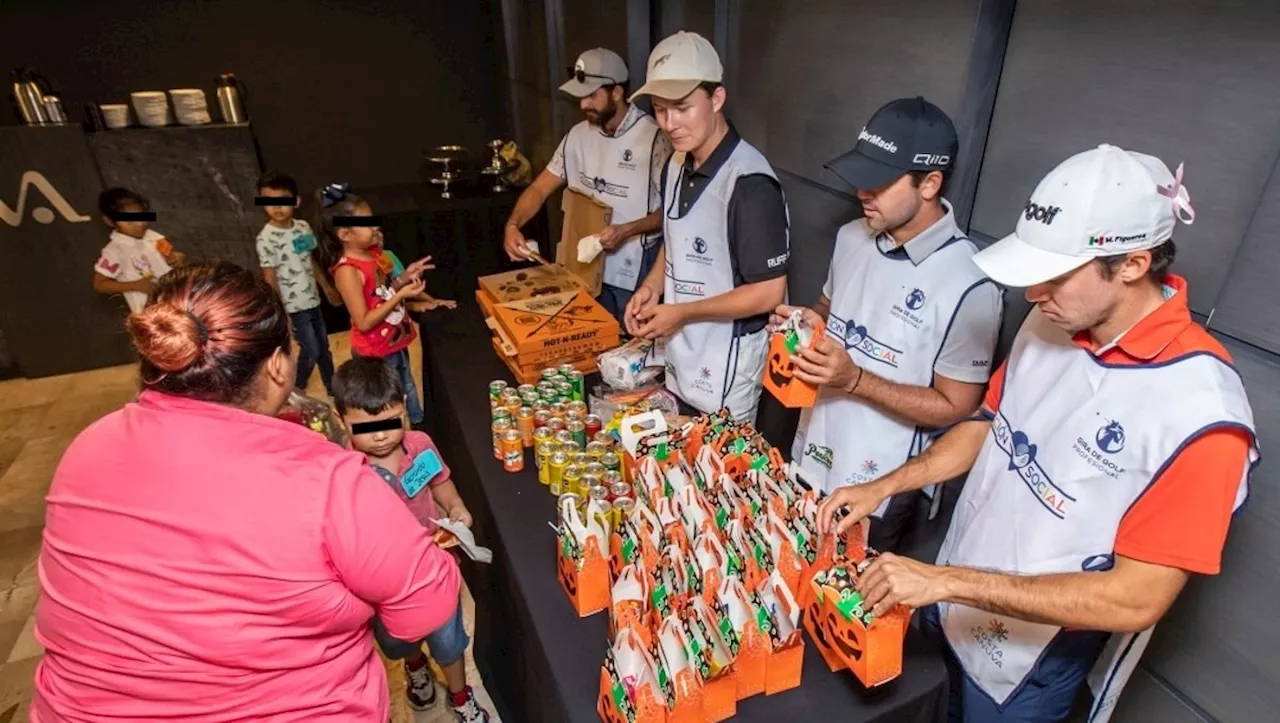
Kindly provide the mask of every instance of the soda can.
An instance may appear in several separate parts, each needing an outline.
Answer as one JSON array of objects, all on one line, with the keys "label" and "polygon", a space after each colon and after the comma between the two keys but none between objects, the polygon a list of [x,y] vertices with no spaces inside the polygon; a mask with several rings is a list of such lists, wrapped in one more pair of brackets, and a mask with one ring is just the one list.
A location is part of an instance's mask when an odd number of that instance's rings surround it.
[{"label": "soda can", "polygon": [[534,458],[540,484],[544,486],[549,485],[549,462],[550,458],[554,453],[554,443],[548,440],[543,440],[536,444]]},{"label": "soda can", "polygon": [[517,388],[517,392],[522,396],[527,393],[536,392],[536,387],[532,384],[520,384]]},{"label": "soda can", "polygon": [[587,404],[583,401],[579,400],[575,400],[567,403],[566,408],[577,411],[584,418],[589,412]]},{"label": "soda can", "polygon": [[568,380],[556,382],[557,396],[568,401],[574,400],[573,393],[573,388],[570,382]]},{"label": "soda can", "polygon": [[535,429],[546,428],[551,416],[549,411],[545,410],[538,410],[535,404],[534,408],[534,421]]},{"label": "soda can", "polygon": [[592,440],[587,443],[585,450],[589,457],[594,461],[599,461],[606,452],[607,450],[606,446],[599,442]]},{"label": "soda can", "polygon": [[589,457],[579,449],[577,452],[570,456],[570,462],[584,468],[590,463]]},{"label": "soda can", "polygon": [[582,471],[580,467],[570,463],[565,469],[562,476],[562,492],[569,492],[582,493]]},{"label": "soda can", "polygon": [[511,417],[509,410],[504,406],[491,407],[491,422],[500,419],[510,419]]},{"label": "soda can", "polygon": [[613,501],[612,509],[614,529],[620,528],[630,516],[635,507],[635,502],[633,498],[627,497],[621,497]]},{"label": "soda can", "polygon": [[611,535],[613,528],[614,513],[613,512],[611,502],[605,501],[600,504],[600,508],[594,513],[594,518],[600,525],[605,532],[606,536]]},{"label": "soda can", "polygon": [[551,412],[553,417],[557,417],[564,418],[567,409],[564,403],[557,402],[553,402],[550,407]]},{"label": "soda can", "polygon": [[570,409],[565,411],[565,418],[567,423],[580,422],[582,421],[582,416],[574,410]]},{"label": "soda can", "polygon": [[510,419],[505,418],[494,420],[491,424],[491,428],[493,440],[494,459],[503,460],[502,443],[502,438],[505,433],[512,428],[512,423]]},{"label": "soda can", "polygon": [[529,407],[521,407],[515,415],[516,422],[516,426],[522,438],[522,443],[524,447],[531,447],[534,441],[533,436],[535,427],[534,420],[534,411]]},{"label": "soda can", "polygon": [[554,412],[551,412],[551,417],[548,421],[546,426],[554,432],[560,431],[564,429],[566,423],[563,417],[557,416]]},{"label": "soda can", "polygon": [[622,478],[621,473],[615,470],[606,470],[602,477],[604,485],[611,488],[616,484],[625,482]]},{"label": "soda can", "polygon": [[610,506],[609,495],[609,489],[600,485],[588,488],[587,495],[588,501],[597,501],[606,506]]},{"label": "soda can", "polygon": [[508,429],[502,436],[503,468],[508,472],[517,472],[524,469],[524,447],[522,435],[518,429]]},{"label": "soda can", "polygon": [[583,422],[579,420],[570,420],[566,425],[566,430],[570,432],[573,436],[574,441],[578,444],[580,448],[585,448],[587,441],[587,436],[585,430],[585,426]]},{"label": "soda can", "polygon": [[572,398],[576,401],[581,401],[585,400],[585,393],[584,374],[580,371],[574,369],[565,375],[572,389]]},{"label": "soda can", "polygon": [[532,404],[535,411],[549,411],[549,403],[540,397]]},{"label": "soda can", "polygon": [[546,381],[550,381],[558,375],[558,370],[553,367],[543,368],[540,375],[542,380]]},{"label": "soda can", "polygon": [[593,436],[594,441],[600,442],[606,445],[606,448],[612,449],[614,442],[614,438],[611,432],[603,430]]},{"label": "soda can", "polygon": [[568,466],[568,457],[561,452],[553,454],[548,461],[548,483],[549,491],[554,495],[558,497],[564,492],[563,485],[564,474]]},{"label": "soda can", "polygon": [[582,419],[586,428],[586,432],[588,437],[594,440],[597,435],[602,431],[603,427],[602,419],[598,415],[588,414]]},{"label": "soda can", "polygon": [[492,401],[496,402],[502,399],[503,392],[508,388],[508,383],[504,380],[494,380],[489,383],[489,394]]},{"label": "soda can", "polygon": [[539,427],[535,424],[535,428],[533,434],[534,444],[535,448],[541,441],[554,441],[554,432],[545,426]]},{"label": "soda can", "polygon": [[[594,461],[589,461],[587,465],[584,468],[584,475],[594,476],[602,479],[604,474],[606,471],[602,464]],[[590,455],[587,456],[590,459]]]},{"label": "soda can", "polygon": [[584,492],[588,490],[592,487],[604,486],[601,478],[597,475],[592,475],[584,473],[581,478],[580,485],[581,488]]},{"label": "soda can", "polygon": [[520,396],[523,406],[533,407],[536,403],[540,401],[540,398],[536,391],[522,394]]},{"label": "soda can", "polygon": [[567,499],[572,501],[573,505],[580,510],[585,506],[585,500],[582,496],[575,493],[566,492],[559,495],[557,509],[563,509],[563,501]]},{"label": "soda can", "polygon": [[514,398],[518,398],[519,394],[517,390],[508,386],[503,388],[499,397],[503,400]]},{"label": "soda can", "polygon": [[621,468],[621,461],[619,456],[614,452],[610,451],[605,453],[601,459],[601,464],[609,471],[620,472]]},{"label": "soda can", "polygon": [[520,409],[524,406],[522,402],[518,397],[512,397],[505,400],[505,406],[508,410],[513,418],[514,418]]},{"label": "soda can", "polygon": [[567,429],[558,430],[554,435],[554,439],[562,445],[576,445],[576,441],[573,436],[572,432]]},{"label": "soda can", "polygon": [[633,493],[631,485],[624,482],[617,482],[610,486],[609,489],[611,498],[615,500],[622,498],[631,497]]},{"label": "soda can", "polygon": [[562,363],[557,370],[558,374],[567,378],[576,370],[571,363]]}]

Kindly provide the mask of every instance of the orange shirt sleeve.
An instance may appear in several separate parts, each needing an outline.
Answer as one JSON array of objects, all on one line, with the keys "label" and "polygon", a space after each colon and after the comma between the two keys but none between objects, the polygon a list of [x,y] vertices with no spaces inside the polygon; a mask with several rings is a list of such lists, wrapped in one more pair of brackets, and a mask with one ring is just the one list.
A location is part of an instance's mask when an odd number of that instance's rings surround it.
[{"label": "orange shirt sleeve", "polygon": [[1002,361],[990,378],[986,394],[982,405],[985,410],[993,412],[998,410],[1000,401],[1002,395],[1006,372],[1006,362]]},{"label": "orange shirt sleeve", "polygon": [[1252,441],[1249,433],[1237,428],[1223,428],[1210,431],[1191,442],[1175,459],[1121,520],[1115,544],[1116,554],[1140,561],[1205,574],[1217,574],[1239,484],[1248,462]]}]

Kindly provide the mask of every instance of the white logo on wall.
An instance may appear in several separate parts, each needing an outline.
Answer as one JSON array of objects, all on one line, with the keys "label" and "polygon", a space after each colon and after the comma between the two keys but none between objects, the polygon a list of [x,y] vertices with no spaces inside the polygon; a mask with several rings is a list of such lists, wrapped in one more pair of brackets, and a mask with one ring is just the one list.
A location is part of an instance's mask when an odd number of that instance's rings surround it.
[{"label": "white logo on wall", "polygon": [[16,206],[12,209],[0,199],[0,220],[15,228],[21,225],[24,215],[29,189],[34,186],[41,192],[53,209],[42,206],[37,206],[31,209],[30,215],[36,222],[47,225],[53,223],[56,219],[54,208],[67,222],[76,223],[91,221],[90,216],[79,214],[39,171],[32,170],[24,173],[21,179]]}]

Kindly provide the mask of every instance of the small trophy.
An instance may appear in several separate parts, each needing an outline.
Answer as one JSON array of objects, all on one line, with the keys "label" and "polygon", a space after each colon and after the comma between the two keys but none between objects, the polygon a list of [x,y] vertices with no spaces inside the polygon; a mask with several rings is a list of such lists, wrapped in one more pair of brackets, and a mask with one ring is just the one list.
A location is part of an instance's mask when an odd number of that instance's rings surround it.
[{"label": "small trophy", "polygon": [[507,190],[504,180],[504,176],[511,169],[506,160],[502,158],[501,152],[506,142],[501,139],[495,139],[487,142],[487,146],[492,150],[492,158],[489,165],[481,169],[480,174],[493,177],[493,183],[491,190],[495,193],[500,193]]},{"label": "small trophy", "polygon": [[441,165],[440,175],[430,179],[431,183],[442,186],[441,199],[450,199],[454,197],[450,190],[450,183],[461,179],[461,171],[456,169],[453,165],[462,162],[466,155],[466,148],[456,145],[444,145],[432,150],[425,160]]}]

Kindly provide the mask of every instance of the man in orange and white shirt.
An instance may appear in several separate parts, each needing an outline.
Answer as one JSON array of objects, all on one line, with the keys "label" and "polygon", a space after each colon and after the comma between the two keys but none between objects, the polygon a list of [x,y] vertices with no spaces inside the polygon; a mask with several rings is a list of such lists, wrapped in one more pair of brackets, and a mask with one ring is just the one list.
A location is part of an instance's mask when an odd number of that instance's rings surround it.
[{"label": "man in orange and white shirt", "polygon": [[[1251,408],[1228,353],[1189,316],[1186,281],[1167,272],[1174,255],[1172,236],[1177,220],[1190,224],[1195,216],[1181,178],[1154,157],[1105,145],[1069,158],[1042,180],[1020,215],[1015,233],[973,257],[976,264],[996,282],[1025,289],[1034,306],[1015,339],[1009,357],[993,376],[981,417],[956,426],[924,453],[875,483],[838,490],[821,507],[820,527],[844,529],[890,496],[970,472],[935,566],[885,553],[864,573],[860,586],[875,615],[897,602],[921,609],[923,628],[946,636],[952,679],[951,717],[968,721],[1052,721],[1066,718],[1081,683],[1087,678],[1096,695],[1090,720],[1105,721],[1148,639],[1192,573],[1216,574],[1232,513],[1245,500],[1249,471],[1258,458]],[[851,513],[836,526],[832,515],[842,506]]]}]

